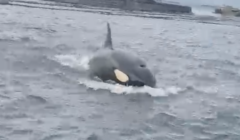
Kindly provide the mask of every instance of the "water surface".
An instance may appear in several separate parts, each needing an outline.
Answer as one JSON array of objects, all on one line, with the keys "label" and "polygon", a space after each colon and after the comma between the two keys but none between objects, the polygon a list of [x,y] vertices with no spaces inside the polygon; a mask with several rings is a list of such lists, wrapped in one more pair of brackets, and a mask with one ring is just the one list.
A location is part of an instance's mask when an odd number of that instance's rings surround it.
[{"label": "water surface", "polygon": [[[0,139],[7,140],[62,140],[74,140],[99,138],[105,140],[124,140],[128,139],[137,140],[224,140],[238,140],[240,133],[240,118],[239,73],[240,28],[231,24],[209,24],[196,22],[192,20],[169,20],[98,14],[74,11],[56,10],[10,6],[0,6],[0,22],[0,65]],[[111,23],[114,46],[118,49],[128,50],[138,54],[147,61],[149,66],[155,71],[158,81],[158,88],[154,89],[146,87],[142,89],[126,88],[87,80],[84,71],[87,67],[87,62],[94,50],[102,45],[106,31],[106,22]]]}]

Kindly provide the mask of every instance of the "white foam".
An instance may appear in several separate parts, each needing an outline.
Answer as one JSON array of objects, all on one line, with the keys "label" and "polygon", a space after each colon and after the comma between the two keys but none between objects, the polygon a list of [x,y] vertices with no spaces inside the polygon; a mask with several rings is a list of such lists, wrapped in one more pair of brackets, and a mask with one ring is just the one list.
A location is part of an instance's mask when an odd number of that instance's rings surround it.
[{"label": "white foam", "polygon": [[81,55],[74,55],[70,54],[72,55],[68,54],[70,55],[56,55],[55,58],[52,58],[57,61],[63,65],[68,66],[74,68],[88,70],[89,66],[88,65],[89,60],[91,59],[91,55],[79,56]]},{"label": "white foam", "polygon": [[147,86],[141,87],[124,86],[122,85],[116,84],[112,84],[96,81],[93,80],[80,78],[79,81],[79,82],[81,85],[85,85],[87,88],[95,90],[102,89],[108,90],[112,93],[119,94],[148,94],[152,96],[153,97],[160,97],[167,96],[171,94],[177,94],[181,91],[183,91],[179,88],[173,87],[165,88],[167,89],[159,88],[152,88]]},{"label": "white foam", "polygon": [[[178,94],[182,89],[176,87],[160,88],[152,88],[147,86],[141,87],[123,86],[124,85],[106,83],[94,80],[88,79],[84,77],[78,79],[79,84],[83,85],[90,89],[97,90],[101,89],[110,91],[111,93],[120,94],[148,94],[151,96],[156,97],[167,96],[171,94]],[[69,54],[67,55],[59,55],[55,56],[54,60],[58,61],[60,64],[74,68],[88,70],[88,63],[92,56],[90,55],[86,55],[82,56],[78,55]]]}]

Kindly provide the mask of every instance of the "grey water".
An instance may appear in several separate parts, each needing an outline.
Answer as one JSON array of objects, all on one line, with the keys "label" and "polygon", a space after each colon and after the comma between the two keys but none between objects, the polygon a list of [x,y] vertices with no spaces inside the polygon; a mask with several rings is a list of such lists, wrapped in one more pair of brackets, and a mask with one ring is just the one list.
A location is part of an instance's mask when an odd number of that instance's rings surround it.
[{"label": "grey water", "polygon": [[[0,54],[0,140],[98,140],[215,140],[240,140],[240,97],[239,93],[240,85],[240,75],[239,71],[240,65],[240,32],[239,21],[232,24],[212,24],[196,22],[192,20],[169,20],[145,18],[130,16],[107,15],[74,11],[42,9],[7,5],[0,5]],[[102,45],[106,31],[106,22],[111,23],[114,46],[118,49],[124,49],[138,54],[147,61],[148,65],[154,69],[158,80],[158,89],[154,90],[149,88],[144,89],[145,94],[138,94],[137,89],[126,89],[118,94],[109,89],[109,85],[101,85],[101,83],[81,81],[85,76],[83,70],[86,56],[90,55],[98,47]],[[167,92],[168,87],[172,87],[172,92]]]}]

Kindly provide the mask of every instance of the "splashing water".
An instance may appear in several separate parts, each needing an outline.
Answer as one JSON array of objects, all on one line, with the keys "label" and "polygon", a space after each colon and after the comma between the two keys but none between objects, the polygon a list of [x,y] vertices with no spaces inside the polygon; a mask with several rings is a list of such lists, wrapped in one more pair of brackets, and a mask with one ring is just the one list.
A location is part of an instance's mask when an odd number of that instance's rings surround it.
[{"label": "splashing water", "polygon": [[211,7],[197,6],[192,6],[192,11],[195,15],[200,16],[207,16],[220,17],[220,15],[214,13],[214,11],[215,9]]},{"label": "splashing water", "polygon": [[112,93],[119,94],[148,94],[154,97],[158,97],[167,96],[171,94],[177,94],[182,90],[179,88],[173,87],[165,88],[167,89],[157,88],[152,88],[147,86],[141,87],[124,86],[122,85],[116,84],[112,84],[101,82],[96,81],[87,79],[81,79],[80,77],[79,82],[80,84],[84,85],[88,88],[96,90],[100,89],[104,89],[108,90]]},{"label": "splashing water", "polygon": [[[79,77],[78,83],[81,85],[83,85],[90,89],[97,90],[102,89],[110,91],[111,93],[120,94],[148,94],[153,97],[158,97],[167,96],[171,94],[177,94],[184,90],[182,89],[177,87],[159,88],[152,88],[147,86],[141,87],[123,86],[124,85],[106,83],[104,82],[97,81],[81,77],[80,79]],[[83,70],[87,71],[89,68],[88,63],[89,61],[92,57],[92,55],[87,55],[83,56],[77,55],[71,54],[73,55],[67,54],[69,55],[57,55],[54,60],[65,66],[70,66],[68,67],[74,68],[79,70]]]},{"label": "splashing water", "polygon": [[90,55],[82,56],[78,55],[70,54],[68,55],[59,55],[55,56],[54,60],[58,61],[61,64],[65,66],[69,66],[69,67],[78,69],[87,70],[89,69],[88,63],[92,56]]}]

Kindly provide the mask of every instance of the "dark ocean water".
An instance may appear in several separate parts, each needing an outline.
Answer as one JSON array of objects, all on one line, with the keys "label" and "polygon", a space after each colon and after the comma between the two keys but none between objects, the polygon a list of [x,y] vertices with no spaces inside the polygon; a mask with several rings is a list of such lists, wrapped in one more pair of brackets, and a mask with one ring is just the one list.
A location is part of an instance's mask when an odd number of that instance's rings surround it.
[{"label": "dark ocean water", "polygon": [[[240,96],[238,91],[240,87],[240,75],[239,71],[240,65],[240,29],[237,22],[233,24],[214,24],[200,23],[193,20],[171,20],[144,18],[129,16],[123,16],[107,15],[73,11],[44,9],[2,5],[0,9],[0,62],[0,140],[94,140],[98,139],[107,140],[211,140],[240,140]],[[102,45],[106,32],[106,22],[111,23],[114,44],[117,49],[125,49],[138,54],[145,59],[150,67],[154,70],[158,80],[158,88],[154,89],[147,87],[142,88],[122,87],[88,80],[85,75],[88,60],[97,48]]]}]

